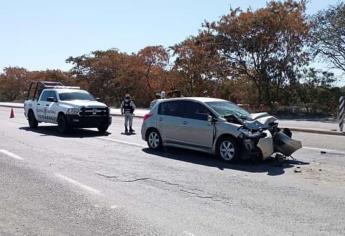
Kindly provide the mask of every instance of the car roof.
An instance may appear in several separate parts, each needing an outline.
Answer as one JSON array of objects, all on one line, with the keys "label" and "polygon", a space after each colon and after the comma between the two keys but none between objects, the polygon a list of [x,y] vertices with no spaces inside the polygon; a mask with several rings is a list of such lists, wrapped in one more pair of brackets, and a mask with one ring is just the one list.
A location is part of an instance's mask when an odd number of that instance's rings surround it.
[{"label": "car roof", "polygon": [[223,102],[227,100],[225,100],[216,98],[204,97],[181,97],[177,98],[171,98],[161,99],[157,99],[161,102],[176,101],[197,101],[205,103],[206,102]]}]

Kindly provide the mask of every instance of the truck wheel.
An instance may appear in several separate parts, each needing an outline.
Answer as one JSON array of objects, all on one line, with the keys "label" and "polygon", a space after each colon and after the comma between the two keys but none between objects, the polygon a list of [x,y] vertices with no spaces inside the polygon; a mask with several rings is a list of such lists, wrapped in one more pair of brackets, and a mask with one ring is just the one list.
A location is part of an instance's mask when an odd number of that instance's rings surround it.
[{"label": "truck wheel", "polygon": [[102,134],[106,133],[107,130],[109,126],[107,125],[102,125],[98,127],[99,134],[100,133]]},{"label": "truck wheel", "polygon": [[33,129],[37,128],[38,126],[38,121],[36,119],[34,114],[32,110],[30,110],[28,114],[28,119],[29,127]]},{"label": "truck wheel", "polygon": [[239,149],[237,143],[233,138],[229,137],[224,137],[218,142],[217,149],[217,154],[221,159],[222,160],[226,162],[231,162],[236,160],[238,155]]},{"label": "truck wheel", "polygon": [[68,132],[69,130],[69,126],[66,118],[65,115],[61,114],[58,117],[58,129],[59,133],[64,134]]}]

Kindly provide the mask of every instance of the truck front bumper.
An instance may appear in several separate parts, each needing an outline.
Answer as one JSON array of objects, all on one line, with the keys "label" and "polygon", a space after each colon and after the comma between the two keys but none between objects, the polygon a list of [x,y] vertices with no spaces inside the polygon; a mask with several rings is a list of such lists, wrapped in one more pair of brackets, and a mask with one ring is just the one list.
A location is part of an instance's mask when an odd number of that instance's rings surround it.
[{"label": "truck front bumper", "polygon": [[112,117],[110,116],[87,116],[71,115],[67,115],[67,121],[70,126],[74,128],[96,128],[102,126],[110,126],[112,122]]}]

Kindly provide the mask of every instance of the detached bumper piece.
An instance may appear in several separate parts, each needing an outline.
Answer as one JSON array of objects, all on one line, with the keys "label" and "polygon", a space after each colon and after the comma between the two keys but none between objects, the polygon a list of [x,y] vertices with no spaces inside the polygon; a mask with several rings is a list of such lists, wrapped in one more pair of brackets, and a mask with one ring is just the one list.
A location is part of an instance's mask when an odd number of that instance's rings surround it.
[{"label": "detached bumper piece", "polygon": [[293,153],[299,149],[302,148],[302,144],[300,141],[292,139],[287,135],[282,132],[278,132],[274,137],[274,151],[282,154],[288,157],[292,155],[292,153]]}]

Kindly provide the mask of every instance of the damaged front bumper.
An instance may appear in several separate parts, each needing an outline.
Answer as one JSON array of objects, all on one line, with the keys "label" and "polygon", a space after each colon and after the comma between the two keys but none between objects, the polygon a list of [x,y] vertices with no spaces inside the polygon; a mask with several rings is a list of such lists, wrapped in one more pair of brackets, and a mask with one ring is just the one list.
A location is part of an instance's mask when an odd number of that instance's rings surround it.
[{"label": "damaged front bumper", "polygon": [[287,157],[293,155],[291,154],[303,147],[302,146],[301,142],[293,139],[281,131],[277,132],[273,134],[268,130],[262,131],[264,137],[258,139],[252,138],[248,138],[242,139],[243,145],[247,151],[251,154],[255,154],[259,151],[263,160],[264,160],[272,156],[273,153],[280,153]]}]

